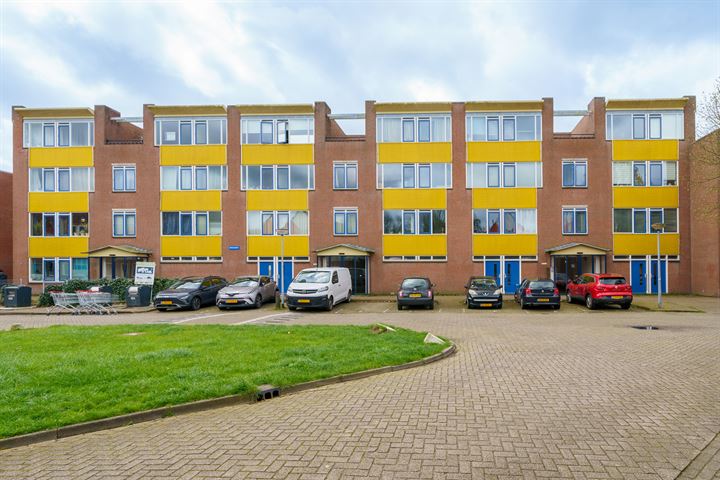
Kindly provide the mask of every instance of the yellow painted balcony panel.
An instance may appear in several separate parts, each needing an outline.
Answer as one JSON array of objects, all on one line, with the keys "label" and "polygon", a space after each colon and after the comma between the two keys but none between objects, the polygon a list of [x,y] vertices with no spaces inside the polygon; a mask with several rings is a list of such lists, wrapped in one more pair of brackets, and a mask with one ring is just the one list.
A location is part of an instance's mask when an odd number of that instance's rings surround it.
[{"label": "yellow painted balcony panel", "polygon": [[541,161],[541,141],[514,141],[512,142],[467,142],[467,162],[537,162]]},{"label": "yellow painted balcony panel", "polygon": [[[617,233],[613,235],[613,255],[644,255],[657,254],[657,234],[653,233],[649,234],[619,234]],[[666,233],[660,235],[660,245],[661,255],[679,255],[680,238],[679,234],[675,233]]]},{"label": "yellow painted balcony panel", "polygon": [[617,161],[640,160],[678,160],[679,156],[679,140],[612,140],[613,160]]},{"label": "yellow painted balcony panel", "polygon": [[514,235],[496,234],[477,234],[473,236],[473,256],[521,255],[532,256],[537,255],[537,234],[518,234]]},{"label": "yellow painted balcony panel", "polygon": [[163,236],[161,239],[161,256],[222,256],[222,236]]},{"label": "yellow painted balcony panel", "polygon": [[473,208],[537,208],[537,188],[477,188],[472,190],[472,202]]},{"label": "yellow painted balcony panel", "polygon": [[246,202],[246,210],[308,210],[308,190],[251,190],[247,191]]},{"label": "yellow painted balcony panel", "polygon": [[314,144],[284,144],[274,145],[242,145],[242,164],[247,165],[270,165],[277,164],[281,165],[290,164],[310,164],[314,163]]},{"label": "yellow painted balcony panel", "polygon": [[247,236],[248,249],[247,254],[249,256],[309,256],[309,236],[303,235],[284,236],[284,245],[281,246],[281,237],[277,236]]},{"label": "yellow painted balcony panel", "polygon": [[93,147],[88,146],[86,147],[37,147],[29,148],[29,168],[50,167],[93,167]]},{"label": "yellow painted balcony panel", "polygon": [[48,212],[89,212],[89,194],[86,192],[29,192],[29,197],[28,210],[33,213]]},{"label": "yellow painted balcony panel", "polygon": [[160,151],[160,165],[167,166],[213,165],[225,165],[227,162],[227,150],[226,145],[163,145],[159,147]]},{"label": "yellow painted balcony panel", "polygon": [[161,191],[161,211],[218,211],[222,209],[221,191]]},{"label": "yellow painted balcony panel", "polygon": [[445,189],[385,189],[383,192],[383,209],[445,209],[447,205],[447,193]]},{"label": "yellow painted balcony panel", "polygon": [[679,187],[675,186],[667,186],[663,187],[613,187],[613,204],[614,208],[629,208],[658,207],[675,208],[679,206]]},{"label": "yellow painted balcony panel", "polygon": [[448,163],[452,162],[452,144],[450,142],[409,143],[378,143],[378,163]]},{"label": "yellow painted balcony panel", "polygon": [[447,256],[447,235],[383,235],[383,256],[422,255]]},{"label": "yellow painted balcony panel", "polygon": [[29,237],[29,257],[35,258],[44,257],[87,257],[87,253],[89,249],[89,238],[86,236],[79,236],[75,237]]}]

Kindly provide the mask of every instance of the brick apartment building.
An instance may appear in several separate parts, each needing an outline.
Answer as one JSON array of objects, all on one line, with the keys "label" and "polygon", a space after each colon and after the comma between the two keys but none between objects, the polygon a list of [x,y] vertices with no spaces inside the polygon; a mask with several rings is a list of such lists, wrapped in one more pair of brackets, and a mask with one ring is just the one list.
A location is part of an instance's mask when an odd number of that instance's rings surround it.
[{"label": "brick apartment building", "polygon": [[[158,263],[158,276],[282,274],[286,282],[301,269],[317,265],[351,267],[355,294],[392,292],[405,275],[428,275],[442,292],[461,291],[469,275],[494,274],[510,293],[524,276],[553,277],[560,285],[581,272],[616,272],[626,275],[637,293],[687,292],[691,290],[689,148],[695,137],[695,97],[649,100],[592,100],[571,133],[553,132],[553,98],[532,101],[435,103],[366,103],[363,115],[333,115],[325,102],[304,105],[144,106],[142,118],[128,119],[108,107],[53,109],[13,108],[13,273],[37,286],[70,278],[132,276],[134,262],[147,259]],[[346,135],[339,123],[349,117],[364,119],[364,135]],[[656,223],[660,225],[661,264],[658,276]]]},{"label": "brick apartment building", "polygon": [[12,279],[12,269],[13,265],[12,256],[12,243],[13,235],[11,226],[12,222],[12,174],[8,172],[0,171],[0,271],[4,272],[8,279]]}]

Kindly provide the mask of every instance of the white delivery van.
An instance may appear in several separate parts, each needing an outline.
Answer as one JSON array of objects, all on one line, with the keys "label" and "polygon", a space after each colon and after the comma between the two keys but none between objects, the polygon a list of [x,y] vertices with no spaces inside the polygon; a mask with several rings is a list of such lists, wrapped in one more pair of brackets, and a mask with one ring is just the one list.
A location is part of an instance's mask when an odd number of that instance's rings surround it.
[{"label": "white delivery van", "polygon": [[323,308],[330,311],[336,303],[349,302],[352,294],[352,285],[349,270],[345,268],[328,267],[326,268],[316,268],[304,269],[297,274],[289,286],[287,291],[286,302],[290,311],[299,308]]}]

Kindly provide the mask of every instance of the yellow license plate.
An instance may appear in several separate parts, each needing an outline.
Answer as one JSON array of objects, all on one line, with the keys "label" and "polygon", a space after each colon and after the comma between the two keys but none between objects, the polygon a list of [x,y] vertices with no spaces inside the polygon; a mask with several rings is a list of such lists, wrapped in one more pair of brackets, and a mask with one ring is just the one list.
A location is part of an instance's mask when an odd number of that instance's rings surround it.
[{"label": "yellow license plate", "polygon": [[172,301],[168,300],[164,300],[160,302],[162,303],[160,304],[165,305],[172,305]]},{"label": "yellow license plate", "polygon": [[621,299],[624,297],[620,296],[611,296],[612,299]]},{"label": "yellow license plate", "polygon": [[237,304],[238,302],[238,300],[236,299],[230,299],[226,300],[226,303],[231,304]]},{"label": "yellow license plate", "polygon": [[538,299],[538,302],[549,302],[549,299],[545,298],[542,298]]},{"label": "yellow license plate", "polygon": [[480,305],[483,307],[490,307],[493,305],[490,303],[481,303]]},{"label": "yellow license plate", "polygon": [[299,298],[298,303],[310,303],[310,300],[308,299],[300,299]]},{"label": "yellow license plate", "polygon": [[422,295],[418,293],[413,293],[409,295],[409,297],[416,298],[422,297]]}]

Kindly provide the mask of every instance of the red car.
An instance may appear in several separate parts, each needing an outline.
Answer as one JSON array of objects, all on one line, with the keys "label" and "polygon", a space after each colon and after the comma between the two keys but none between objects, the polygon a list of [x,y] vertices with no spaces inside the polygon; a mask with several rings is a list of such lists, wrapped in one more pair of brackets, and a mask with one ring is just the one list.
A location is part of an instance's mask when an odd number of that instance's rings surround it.
[{"label": "red car", "polygon": [[622,309],[629,309],[631,305],[633,297],[631,287],[622,275],[614,274],[593,274],[587,273],[569,282],[566,287],[566,297],[568,304],[576,300],[584,301],[587,308],[593,309],[601,305],[615,304],[620,305]]}]

